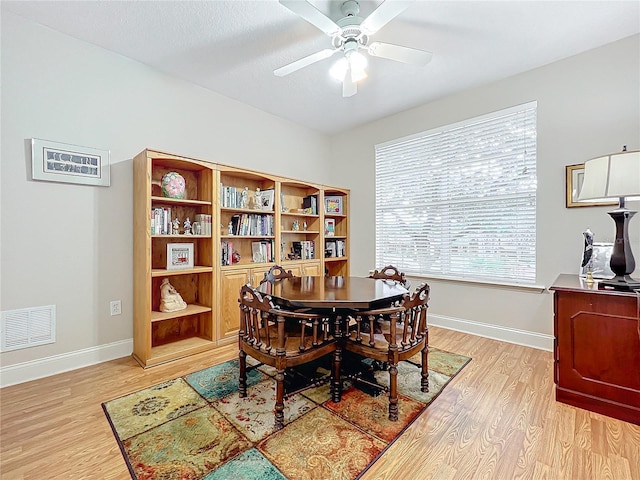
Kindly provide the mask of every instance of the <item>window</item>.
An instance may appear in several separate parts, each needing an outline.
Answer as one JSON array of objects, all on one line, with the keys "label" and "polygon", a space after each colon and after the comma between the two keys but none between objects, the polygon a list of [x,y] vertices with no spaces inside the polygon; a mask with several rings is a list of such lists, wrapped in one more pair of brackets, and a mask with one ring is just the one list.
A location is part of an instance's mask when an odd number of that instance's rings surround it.
[{"label": "window", "polygon": [[514,284],[534,284],[536,279],[536,101],[375,146],[376,164],[376,267],[392,264],[405,273],[443,278]]}]

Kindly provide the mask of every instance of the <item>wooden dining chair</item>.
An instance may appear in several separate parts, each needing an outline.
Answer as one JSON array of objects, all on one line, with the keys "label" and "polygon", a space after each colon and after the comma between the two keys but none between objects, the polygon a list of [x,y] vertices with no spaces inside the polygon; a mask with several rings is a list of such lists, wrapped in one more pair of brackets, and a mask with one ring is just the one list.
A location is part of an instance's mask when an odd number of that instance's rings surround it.
[{"label": "wooden dining chair", "polygon": [[411,287],[408,279],[406,279],[405,274],[400,272],[394,265],[389,265],[379,270],[376,269],[368,278],[391,280],[395,281],[401,284],[407,288]]},{"label": "wooden dining chair", "polygon": [[[239,356],[240,369],[239,380],[239,397],[247,397],[247,372],[246,355],[251,356],[259,362],[276,368],[275,379],[276,383],[275,426],[277,430],[284,426],[284,403],[285,397],[312,387],[327,383],[328,378],[315,379],[310,383],[285,396],[285,373],[288,369],[305,364],[334,352],[330,379],[339,379],[341,355],[336,353],[338,345],[333,330],[335,323],[329,317],[318,314],[288,311],[273,305],[271,296],[261,294],[248,284],[241,287],[239,300],[240,308]],[[335,390],[340,383],[331,381],[332,399],[339,401],[340,392]]]},{"label": "wooden dining chair", "polygon": [[286,271],[285,268],[279,265],[274,265],[265,273],[263,278],[260,282],[260,285],[268,281],[274,281],[286,278],[295,278],[291,270]]},{"label": "wooden dining chair", "polygon": [[[428,378],[428,341],[427,304],[429,297],[429,287],[426,283],[421,285],[410,295],[406,294],[400,304],[381,309],[358,312],[355,316],[355,328],[350,331],[344,345],[345,350],[376,361],[389,371],[389,419],[395,422],[398,418],[397,366],[399,362],[408,359],[417,353],[421,352],[421,361],[419,367],[421,371],[420,390],[427,393],[429,389]],[[356,377],[356,381],[360,380],[369,383]]]}]

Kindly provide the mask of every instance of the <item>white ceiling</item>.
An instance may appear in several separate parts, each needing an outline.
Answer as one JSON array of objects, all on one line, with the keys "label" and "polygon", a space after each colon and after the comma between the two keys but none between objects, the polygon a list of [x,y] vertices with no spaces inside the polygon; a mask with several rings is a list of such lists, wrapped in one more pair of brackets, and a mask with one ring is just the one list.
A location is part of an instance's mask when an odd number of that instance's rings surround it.
[{"label": "white ceiling", "polygon": [[[327,74],[336,57],[322,61],[284,77],[275,77],[272,70],[332,45],[330,38],[274,0],[250,1],[1,1],[2,8],[77,38],[131,58],[158,70],[321,132],[333,134],[468,88],[520,73],[640,32],[640,1],[417,1],[373,36],[373,40],[403,45],[433,52],[433,61],[423,68],[371,57],[368,69],[369,77],[360,84],[357,95],[343,99],[340,85]],[[311,0],[312,4],[334,20],[340,18],[341,1]],[[366,17],[381,1],[362,0],[360,17]]]}]

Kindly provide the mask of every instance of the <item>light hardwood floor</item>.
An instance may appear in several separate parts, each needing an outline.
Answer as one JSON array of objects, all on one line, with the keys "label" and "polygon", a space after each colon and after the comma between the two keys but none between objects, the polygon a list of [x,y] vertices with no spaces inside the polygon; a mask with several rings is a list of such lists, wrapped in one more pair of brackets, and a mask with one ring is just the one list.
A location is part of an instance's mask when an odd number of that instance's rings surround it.
[{"label": "light hardwood floor", "polygon": [[[433,327],[430,331],[430,345],[474,358],[426,411],[364,475],[363,480],[391,479],[402,480],[461,479],[640,480],[640,427],[600,415],[555,402],[551,353]],[[144,370],[132,358],[125,358],[0,390],[1,462],[1,479],[130,479],[122,456],[101,408],[101,403],[131,392],[212,365],[211,354],[202,354]],[[229,347],[216,359],[222,361],[236,356],[235,347]]]}]

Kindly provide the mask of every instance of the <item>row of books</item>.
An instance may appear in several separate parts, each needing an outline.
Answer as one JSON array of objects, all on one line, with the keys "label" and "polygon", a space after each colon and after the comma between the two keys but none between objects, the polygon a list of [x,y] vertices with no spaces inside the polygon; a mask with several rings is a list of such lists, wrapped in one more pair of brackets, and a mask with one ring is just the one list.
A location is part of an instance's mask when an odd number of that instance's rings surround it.
[{"label": "row of books", "polygon": [[233,256],[233,242],[229,241],[221,241],[221,266],[231,265],[234,263]]},{"label": "row of books", "polygon": [[325,240],[325,257],[341,257],[345,256],[345,249],[346,245],[344,240]]},{"label": "row of books", "polygon": [[160,207],[151,209],[151,235],[170,235],[172,232],[172,225],[171,208],[169,207],[163,208]]},{"label": "row of books", "polygon": [[292,241],[292,247],[293,253],[297,255],[299,259],[315,259],[315,241]]},{"label": "row of books", "polygon": [[195,214],[195,220],[200,226],[200,234],[208,236],[212,235],[212,216],[207,214]]},{"label": "row of books", "polygon": [[249,214],[236,214],[231,217],[228,234],[243,236],[274,236],[274,219],[273,215]]}]

